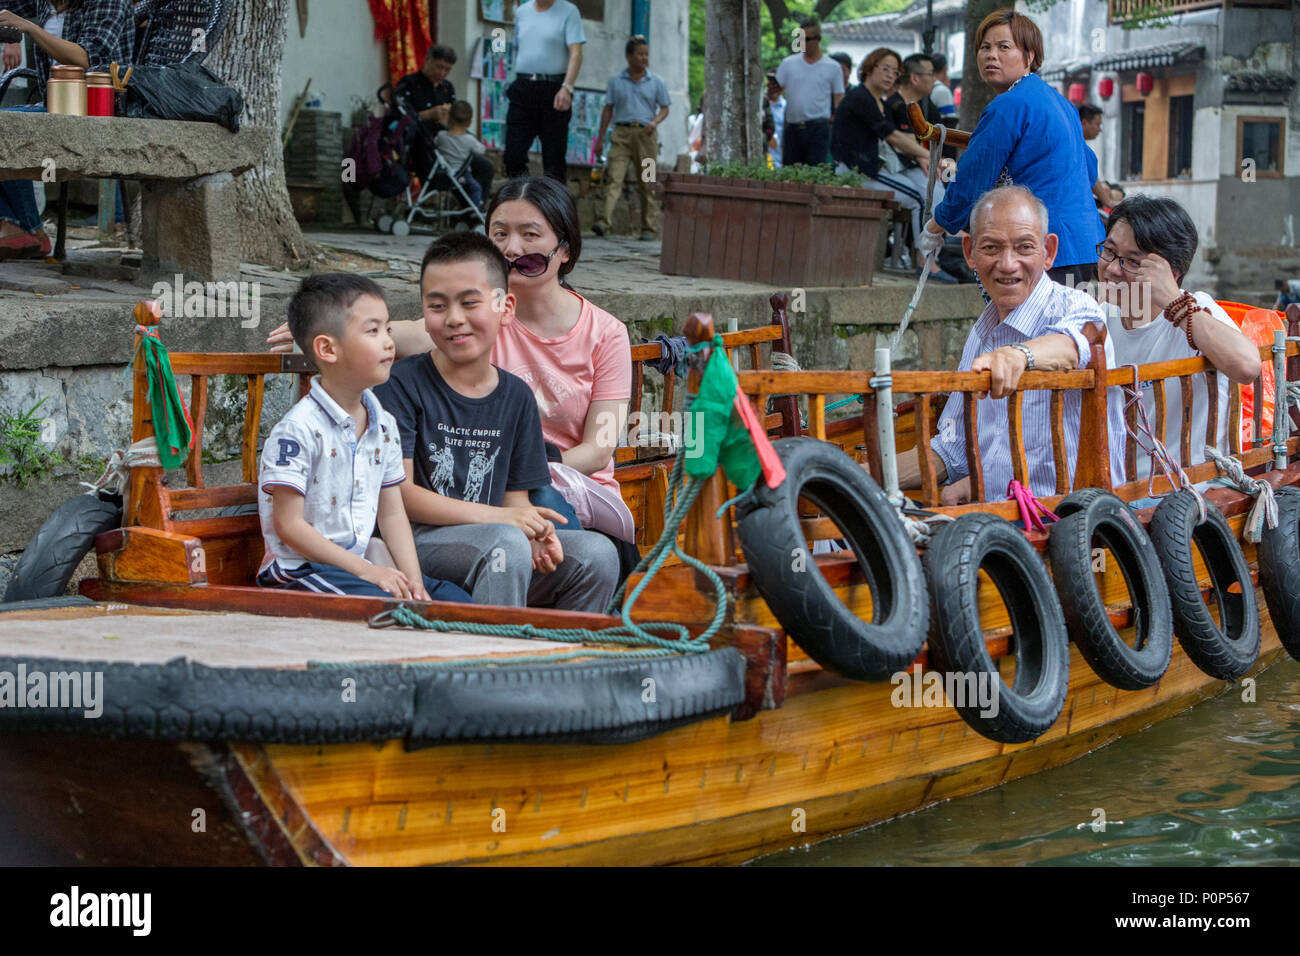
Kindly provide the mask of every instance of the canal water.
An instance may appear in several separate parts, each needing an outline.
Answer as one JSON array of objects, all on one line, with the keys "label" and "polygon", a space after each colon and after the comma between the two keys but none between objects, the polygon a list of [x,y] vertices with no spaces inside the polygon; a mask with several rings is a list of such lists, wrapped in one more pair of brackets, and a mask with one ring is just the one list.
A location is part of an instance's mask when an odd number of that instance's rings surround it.
[{"label": "canal water", "polygon": [[1300,664],[1286,657],[1256,679],[1253,702],[1244,701],[1241,687],[1066,765],[844,836],[755,860],[751,866],[990,865],[1252,866],[1300,863]]}]

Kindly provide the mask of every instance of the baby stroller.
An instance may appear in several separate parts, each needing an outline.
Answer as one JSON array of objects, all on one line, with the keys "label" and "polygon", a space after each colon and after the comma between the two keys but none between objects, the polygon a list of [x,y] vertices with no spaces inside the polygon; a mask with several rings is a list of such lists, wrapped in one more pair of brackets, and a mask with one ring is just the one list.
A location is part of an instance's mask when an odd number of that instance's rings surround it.
[{"label": "baby stroller", "polygon": [[[376,200],[391,200],[403,194],[410,187],[409,153],[413,130],[419,121],[403,115],[392,106],[392,84],[387,84],[377,92],[378,101],[385,108],[373,114],[364,127],[355,134],[345,157],[353,164],[355,179],[344,184],[344,196],[357,222],[369,219],[377,224],[386,218],[388,223],[381,231],[391,231],[392,215],[375,220]],[[360,192],[363,188],[373,196],[366,217],[360,209]]]},{"label": "baby stroller", "polygon": [[468,171],[471,157],[467,156],[458,168],[453,168],[436,148],[433,138],[412,107],[402,95],[393,93],[394,108],[404,122],[410,122],[409,156],[413,164],[422,157],[431,160],[429,169],[422,178],[412,178],[391,219],[380,217],[379,230],[399,236],[408,235],[416,218],[440,221],[444,224],[457,219],[457,228],[469,228],[469,222],[475,222],[479,229],[484,229],[486,224],[484,213],[473,201],[460,180]]}]

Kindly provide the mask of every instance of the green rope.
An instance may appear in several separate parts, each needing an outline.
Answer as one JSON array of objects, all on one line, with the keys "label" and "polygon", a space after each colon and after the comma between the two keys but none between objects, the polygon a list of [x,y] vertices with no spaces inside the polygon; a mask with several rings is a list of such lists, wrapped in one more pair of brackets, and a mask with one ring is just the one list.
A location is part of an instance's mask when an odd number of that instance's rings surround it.
[{"label": "green rope", "polygon": [[825,411],[830,412],[853,403],[861,403],[863,399],[861,395],[854,395],[831,403],[825,406]]},{"label": "green rope", "polygon": [[[729,601],[722,580],[714,570],[680,548],[677,533],[706,482],[692,478],[683,485],[683,464],[686,452],[683,444],[674,459],[664,511],[664,529],[655,545],[638,563],[632,573],[645,575],[624,601],[627,585],[626,579],[614,597],[607,613],[620,613],[623,624],[598,630],[583,628],[538,628],[531,625],[489,624],[430,620],[404,605],[378,615],[369,622],[371,627],[401,626],[429,630],[581,644],[620,644],[640,649],[625,651],[589,648],[553,655],[535,655],[508,658],[488,657],[409,662],[409,666],[434,670],[441,669],[555,662],[582,657],[650,658],[687,653],[702,653],[709,650],[709,640],[721,627]],[[695,569],[707,579],[714,590],[715,610],[713,619],[703,632],[693,638],[686,626],[675,622],[634,623],[630,612],[670,555],[676,555],[682,563]],[[350,662],[309,662],[310,667],[337,669],[369,665]],[[687,393],[685,410],[689,412],[693,396]],[[658,636],[655,632],[672,634],[672,640]]]}]

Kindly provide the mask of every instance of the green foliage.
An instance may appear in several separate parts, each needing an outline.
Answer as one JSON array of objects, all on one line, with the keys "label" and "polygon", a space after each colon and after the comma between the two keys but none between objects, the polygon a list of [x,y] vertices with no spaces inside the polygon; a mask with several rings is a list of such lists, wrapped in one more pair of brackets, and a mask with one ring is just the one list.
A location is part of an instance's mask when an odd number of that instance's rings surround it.
[{"label": "green foliage", "polygon": [[[790,33],[801,17],[816,12],[817,0],[786,0],[788,16],[779,40],[773,27],[771,15],[766,3],[760,3],[761,35],[760,50],[765,71],[775,69],[781,60],[790,53]],[[706,0],[690,0],[690,50],[688,63],[690,112],[695,112],[705,85],[705,14]],[[905,9],[911,0],[843,0],[822,18],[826,21],[846,20]],[[823,41],[823,50],[828,53],[835,51],[834,43]]]},{"label": "green foliage", "polygon": [[44,446],[40,440],[45,419],[37,417],[37,412],[47,399],[42,399],[24,413],[0,415],[0,465],[9,466],[9,472],[4,477],[15,481],[24,488],[29,481],[41,479],[51,472],[55,465],[62,464],[62,457]]},{"label": "green foliage", "polygon": [[84,453],[78,456],[76,463],[76,469],[79,476],[87,476],[91,478],[97,478],[105,471],[106,457],[93,453]]},{"label": "green foliage", "polygon": [[860,187],[862,180],[861,175],[854,173],[836,173],[830,163],[816,166],[796,165],[770,169],[764,164],[729,164],[715,163],[708,166],[706,174],[719,177],[781,182]]}]

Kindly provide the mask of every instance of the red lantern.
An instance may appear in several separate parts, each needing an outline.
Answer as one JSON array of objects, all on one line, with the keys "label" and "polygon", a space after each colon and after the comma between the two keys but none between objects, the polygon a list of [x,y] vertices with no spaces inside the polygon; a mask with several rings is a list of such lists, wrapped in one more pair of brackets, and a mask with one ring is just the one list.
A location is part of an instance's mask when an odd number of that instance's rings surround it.
[{"label": "red lantern", "polygon": [[1080,83],[1073,83],[1069,85],[1067,97],[1070,102],[1076,104],[1083,103],[1086,98],[1086,88],[1084,84]]},{"label": "red lantern", "polygon": [[959,107],[961,106],[962,88],[959,86],[953,90],[954,106]]},{"label": "red lantern", "polygon": [[1098,84],[1098,94],[1103,99],[1108,99],[1113,95],[1114,89],[1114,82],[1112,78],[1107,77],[1100,80]]},{"label": "red lantern", "polygon": [[1145,72],[1139,72],[1136,77],[1136,84],[1138,91],[1141,95],[1145,96],[1151,93],[1154,87],[1154,79],[1153,75]]}]

